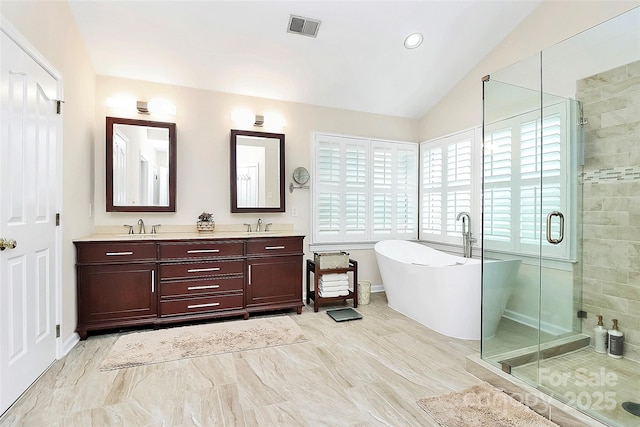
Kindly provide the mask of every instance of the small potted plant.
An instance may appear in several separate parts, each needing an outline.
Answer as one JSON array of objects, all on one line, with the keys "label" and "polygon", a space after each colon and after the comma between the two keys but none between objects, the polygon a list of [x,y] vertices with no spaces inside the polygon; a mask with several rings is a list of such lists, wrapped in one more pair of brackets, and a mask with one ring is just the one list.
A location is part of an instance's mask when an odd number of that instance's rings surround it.
[{"label": "small potted plant", "polygon": [[215,228],[215,222],[211,213],[204,212],[199,215],[197,225],[197,230],[200,232],[213,232]]}]

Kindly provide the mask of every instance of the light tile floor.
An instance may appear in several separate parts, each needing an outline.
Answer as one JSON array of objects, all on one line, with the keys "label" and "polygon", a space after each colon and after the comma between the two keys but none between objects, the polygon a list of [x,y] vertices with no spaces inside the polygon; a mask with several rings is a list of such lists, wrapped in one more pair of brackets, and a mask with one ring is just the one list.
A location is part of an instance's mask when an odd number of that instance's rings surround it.
[{"label": "light tile floor", "polygon": [[91,336],[79,344],[63,359],[55,363],[0,419],[0,426],[271,426],[351,426],[378,425],[382,426],[431,425],[426,413],[417,406],[416,399],[466,388],[480,381],[465,371],[465,357],[479,351],[479,341],[463,341],[442,336],[388,308],[384,294],[373,294],[369,305],[357,307],[364,319],[336,324],[324,311],[329,307],[322,307],[320,313],[314,313],[312,307],[305,307],[301,315],[286,311],[301,327],[308,341],[298,344],[190,359],[105,372],[99,371],[100,364],[117,337],[117,333]]}]

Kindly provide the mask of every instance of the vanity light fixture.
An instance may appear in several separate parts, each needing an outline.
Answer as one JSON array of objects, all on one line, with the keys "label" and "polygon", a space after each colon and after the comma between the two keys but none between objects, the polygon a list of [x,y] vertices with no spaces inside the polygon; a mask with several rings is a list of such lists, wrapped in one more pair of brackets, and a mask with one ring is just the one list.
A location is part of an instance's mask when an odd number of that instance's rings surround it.
[{"label": "vanity light fixture", "polygon": [[274,131],[282,129],[285,124],[285,120],[280,114],[271,112],[264,113],[264,115],[254,114],[250,109],[236,109],[231,115],[231,119],[234,123],[236,127],[242,128],[259,127],[267,128]]},{"label": "vanity light fixture", "polygon": [[413,33],[411,34],[405,38],[404,43],[405,48],[410,49],[414,49],[421,45],[423,41],[423,35],[420,33]]},{"label": "vanity light fixture", "polygon": [[144,101],[137,101],[136,103],[136,107],[137,111],[141,114],[150,114],[149,110],[148,103]]},{"label": "vanity light fixture", "polygon": [[126,111],[133,112],[137,111],[138,113],[143,114],[176,115],[176,106],[168,101],[163,99],[153,99],[149,102],[145,101],[136,101],[133,97],[122,95],[114,96],[107,99],[107,105],[109,108]]}]

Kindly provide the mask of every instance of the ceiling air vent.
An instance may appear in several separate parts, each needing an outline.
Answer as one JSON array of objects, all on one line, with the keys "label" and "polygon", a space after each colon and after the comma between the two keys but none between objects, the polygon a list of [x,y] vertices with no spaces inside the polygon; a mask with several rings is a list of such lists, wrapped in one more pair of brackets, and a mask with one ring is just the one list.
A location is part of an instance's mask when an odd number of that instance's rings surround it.
[{"label": "ceiling air vent", "polygon": [[313,37],[316,37],[321,21],[303,17],[291,15],[289,23],[287,32],[297,34]]}]

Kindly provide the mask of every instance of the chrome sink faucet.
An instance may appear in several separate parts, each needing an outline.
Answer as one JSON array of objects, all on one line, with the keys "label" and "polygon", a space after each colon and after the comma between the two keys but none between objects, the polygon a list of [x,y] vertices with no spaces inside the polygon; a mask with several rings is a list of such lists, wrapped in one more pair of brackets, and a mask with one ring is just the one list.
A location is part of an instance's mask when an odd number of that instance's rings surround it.
[{"label": "chrome sink faucet", "polygon": [[258,232],[262,231],[261,228],[262,224],[262,220],[259,218],[258,217],[256,228],[256,232]]},{"label": "chrome sink faucet", "polygon": [[140,218],[137,223],[139,227],[138,235],[139,234],[146,234],[146,231],[144,223],[142,219]]}]

